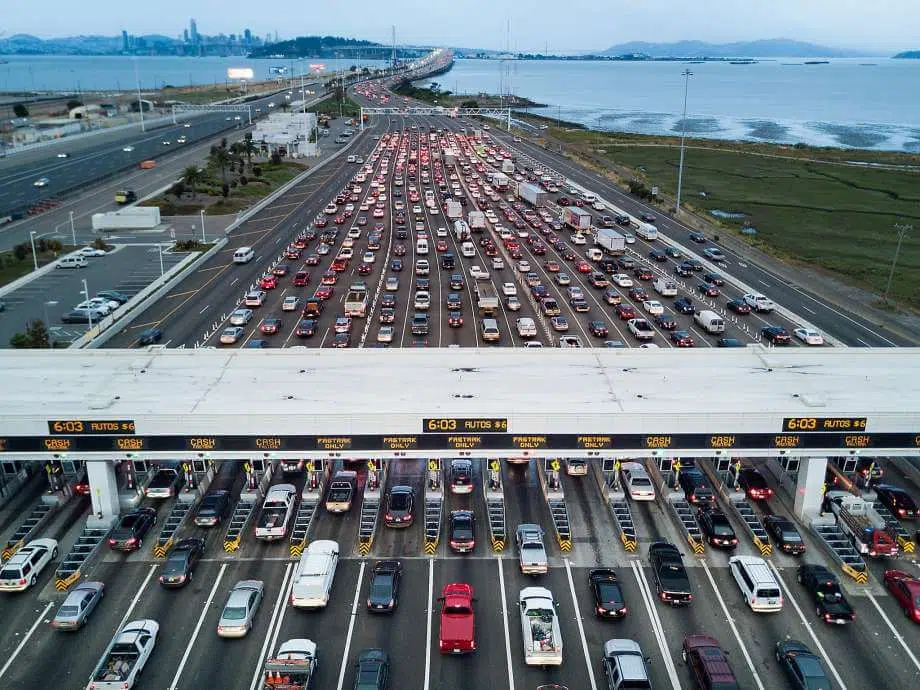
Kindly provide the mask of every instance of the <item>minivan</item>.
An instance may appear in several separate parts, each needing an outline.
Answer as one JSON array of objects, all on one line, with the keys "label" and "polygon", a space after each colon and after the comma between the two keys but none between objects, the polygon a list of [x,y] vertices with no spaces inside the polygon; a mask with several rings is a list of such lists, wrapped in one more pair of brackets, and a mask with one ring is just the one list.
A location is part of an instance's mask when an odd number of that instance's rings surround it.
[{"label": "minivan", "polygon": [[429,250],[428,247],[428,243],[427,239],[418,239],[416,246],[416,252],[421,255],[427,255]]},{"label": "minivan", "polygon": [[724,332],[725,328],[725,324],[720,315],[713,311],[708,310],[704,310],[694,314],[694,321],[710,334],[715,334]]},{"label": "minivan", "polygon": [[777,612],[782,609],[783,597],[780,587],[773,573],[764,559],[757,557],[740,555],[729,558],[729,568],[748,606],[755,612]]},{"label": "minivan", "polygon": [[486,318],[482,320],[481,327],[483,340],[489,342],[495,342],[499,341],[501,336],[497,320],[493,318]]},{"label": "minivan", "polygon": [[67,256],[60,259],[55,266],[58,268],[82,268],[87,266],[87,262],[85,257],[77,255],[72,256]]},{"label": "minivan", "polygon": [[290,599],[291,605],[298,608],[319,608],[324,607],[328,604],[338,560],[339,546],[337,542],[329,540],[319,540],[311,543],[303,553],[297,567],[291,590]]},{"label": "minivan", "polygon": [[234,263],[241,264],[247,263],[253,259],[255,255],[253,248],[248,246],[238,248],[234,253],[233,258]]}]

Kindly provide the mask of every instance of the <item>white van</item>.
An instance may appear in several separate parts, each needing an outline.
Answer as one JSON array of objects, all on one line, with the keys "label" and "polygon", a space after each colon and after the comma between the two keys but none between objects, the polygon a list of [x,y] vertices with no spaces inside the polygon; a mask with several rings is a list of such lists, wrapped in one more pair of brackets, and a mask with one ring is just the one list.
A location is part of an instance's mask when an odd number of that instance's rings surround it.
[{"label": "white van", "polygon": [[664,277],[663,276],[656,279],[653,284],[653,288],[661,295],[667,297],[676,297],[678,293],[675,281],[670,278]]},{"label": "white van", "polygon": [[82,268],[88,265],[85,257],[78,255],[68,256],[59,259],[56,265],[56,268]]},{"label": "white van", "polygon": [[740,555],[729,558],[729,568],[746,602],[754,612],[777,612],[782,609],[783,601],[782,591],[773,573],[764,560],[758,557]]},{"label": "white van", "polygon": [[290,598],[291,605],[298,608],[322,608],[328,604],[338,560],[339,546],[337,542],[329,540],[319,540],[310,544],[301,556],[293,581]]},{"label": "white van", "polygon": [[241,264],[247,263],[253,259],[255,255],[252,247],[244,246],[239,248],[234,252],[233,259],[234,263]]},{"label": "white van", "polygon": [[584,192],[583,197],[584,201],[590,204],[597,201],[597,197],[594,193],[588,192]]},{"label": "white van", "polygon": [[640,222],[635,232],[638,236],[647,241],[654,241],[658,239],[658,231],[656,226],[644,222]]},{"label": "white van", "polygon": [[417,254],[423,255],[427,255],[429,251],[428,243],[427,239],[417,239],[416,250]]},{"label": "white van", "polygon": [[725,325],[724,321],[720,315],[710,310],[704,310],[694,314],[694,321],[710,334],[715,334],[725,332]]},{"label": "white van", "polygon": [[475,247],[472,242],[466,241],[461,244],[461,252],[462,256],[469,258],[475,257],[476,254]]},{"label": "white van", "polygon": [[481,323],[482,335],[483,340],[489,342],[495,342],[499,341],[501,337],[497,319],[491,318],[484,318]]}]

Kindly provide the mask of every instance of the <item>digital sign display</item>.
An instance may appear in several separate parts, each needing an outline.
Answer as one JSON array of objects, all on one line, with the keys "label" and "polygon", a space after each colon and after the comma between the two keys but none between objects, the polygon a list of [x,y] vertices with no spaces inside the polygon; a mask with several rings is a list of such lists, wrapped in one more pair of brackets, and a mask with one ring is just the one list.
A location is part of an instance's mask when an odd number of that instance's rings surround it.
[{"label": "digital sign display", "polygon": [[135,434],[135,422],[130,420],[48,420],[49,435],[105,435],[110,434],[114,435]]},{"label": "digital sign display", "polygon": [[234,452],[270,455],[274,452],[400,451],[477,450],[597,450],[614,451],[651,450],[660,451],[729,449],[734,450],[795,449],[867,449],[920,448],[920,433],[897,433],[827,432],[770,434],[754,433],[728,434],[586,434],[428,433],[416,435],[269,435],[257,436],[233,435],[152,436],[88,434],[0,437],[0,453],[57,453],[198,452]]},{"label": "digital sign display", "polygon": [[508,431],[508,423],[506,418],[429,418],[423,419],[423,433],[504,433]]},{"label": "digital sign display", "polygon": [[791,417],[783,419],[783,432],[865,432],[867,427],[867,417]]}]

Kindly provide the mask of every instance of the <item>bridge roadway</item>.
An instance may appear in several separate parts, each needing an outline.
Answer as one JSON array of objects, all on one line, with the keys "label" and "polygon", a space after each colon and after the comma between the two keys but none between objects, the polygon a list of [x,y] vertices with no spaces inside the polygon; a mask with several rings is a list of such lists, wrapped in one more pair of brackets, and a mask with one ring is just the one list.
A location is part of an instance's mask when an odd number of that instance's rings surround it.
[{"label": "bridge roadway", "polygon": [[[533,466],[503,466],[508,531],[523,521],[545,525],[551,564],[549,575],[533,578],[520,575],[513,543],[500,555],[488,549],[484,502],[479,486],[470,497],[447,494],[445,511],[472,507],[477,518],[477,548],[472,555],[453,555],[442,542],[433,558],[421,556],[422,524],[398,531],[380,526],[369,557],[357,554],[357,509],[341,517],[319,510],[309,538],[331,538],[340,542],[341,556],[329,607],[316,613],[294,610],[286,601],[292,568],[287,542],[259,543],[247,532],[237,553],[227,555],[222,548],[223,529],[184,528],[181,536],[204,536],[208,547],[191,583],[180,590],[165,590],[155,580],[162,566],[152,558],[149,547],[128,556],[107,551],[86,577],[106,582],[106,597],[84,630],[73,634],[55,633],[47,623],[64,595],[54,591],[50,570],[43,574],[39,587],[20,595],[4,595],[1,604],[6,633],[0,643],[0,655],[11,662],[0,675],[4,688],[28,690],[36,685],[81,688],[121,620],[149,617],[160,621],[161,634],[150,664],[141,677],[141,688],[250,687],[263,659],[289,637],[309,637],[318,643],[321,662],[316,688],[351,688],[353,680],[352,664],[360,648],[378,646],[388,649],[393,663],[394,688],[531,688],[550,681],[576,688],[604,687],[598,660],[604,640],[615,637],[635,638],[652,661],[650,668],[654,687],[694,687],[678,652],[684,635],[701,632],[714,635],[728,652],[741,687],[771,690],[788,687],[772,652],[775,641],[789,637],[803,640],[823,657],[827,668],[840,676],[839,689],[914,687],[920,665],[901,645],[915,650],[920,642],[920,628],[906,619],[876,582],[858,590],[844,582],[858,617],[844,628],[818,623],[804,591],[795,581],[796,558],[776,553],[771,560],[781,578],[786,601],[780,614],[762,615],[747,610],[727,569],[727,554],[709,549],[703,557],[685,556],[695,596],[692,606],[673,610],[643,596],[652,579],[646,557],[648,543],[658,539],[682,543],[662,500],[634,506],[640,544],[635,554],[624,554],[593,477],[562,477],[575,537],[572,551],[564,555],[550,536],[550,521]],[[533,585],[547,586],[557,598],[565,653],[563,667],[544,670],[525,667],[516,598],[520,588]],[[478,652],[470,657],[441,656],[436,649],[439,626],[436,598],[443,584],[464,581],[475,587]],[[267,591],[253,629],[242,641],[217,638],[216,621],[231,586],[239,579],[263,579]],[[373,616],[364,609],[371,567],[377,558],[400,558],[404,571],[398,607],[393,616]],[[616,567],[629,608],[628,617],[618,622],[599,621],[594,615],[586,580],[590,567]],[[423,461],[393,460],[387,485],[409,483],[421,498],[425,476]],[[67,547],[75,536],[71,522],[87,507],[81,503],[47,529]],[[806,534],[808,562],[826,562],[823,550]],[[915,568],[914,562],[897,560],[882,567]],[[754,554],[753,546],[743,539],[737,553]],[[788,512],[777,498],[770,507]],[[170,502],[158,508],[162,519]]]}]

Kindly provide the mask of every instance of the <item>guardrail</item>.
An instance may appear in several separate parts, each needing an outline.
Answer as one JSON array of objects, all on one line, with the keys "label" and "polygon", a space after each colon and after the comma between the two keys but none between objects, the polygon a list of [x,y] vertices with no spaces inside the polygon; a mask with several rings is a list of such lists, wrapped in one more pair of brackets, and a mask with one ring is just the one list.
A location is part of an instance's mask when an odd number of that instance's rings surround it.
[{"label": "guardrail", "polygon": [[8,560],[23,546],[34,537],[43,526],[48,523],[56,511],[57,505],[51,503],[41,502],[34,506],[26,518],[22,521],[8,541],[0,554],[0,563]]},{"label": "guardrail", "polygon": [[55,574],[55,586],[58,591],[65,591],[80,579],[83,570],[89,566],[93,557],[98,554],[110,531],[110,527],[100,528],[86,526],[69,552],[63,559]]},{"label": "guardrail", "polygon": [[253,494],[245,496],[241,496],[240,500],[235,507],[232,515],[230,519],[224,541],[224,551],[228,553],[233,553],[239,549],[242,536],[252,519],[258,501],[257,496]]},{"label": "guardrail", "polygon": [[197,505],[199,498],[196,491],[194,497],[187,495],[193,500],[183,501],[184,494],[180,494],[180,498],[176,502],[165,519],[159,535],[156,542],[152,548],[153,555],[157,558],[165,558],[168,552],[174,543],[176,534],[191,513],[193,508]]},{"label": "guardrail", "polygon": [[489,460],[485,479],[482,483],[484,489],[491,547],[494,553],[500,553],[504,551],[507,538],[503,488],[500,460],[494,458]]},{"label": "guardrail", "polygon": [[314,516],[319,505],[319,495],[310,494],[306,496],[302,496],[295,516],[294,525],[291,534],[289,548],[290,554],[293,559],[297,559],[302,555],[307,543],[307,536]]},{"label": "guardrail", "polygon": [[711,466],[709,460],[697,459],[696,464],[709,478],[713,486],[744,527],[755,546],[764,557],[772,555],[773,549],[766,531],[756,511],[744,492],[732,490],[727,484],[724,476]]},{"label": "guardrail", "polygon": [[827,517],[819,516],[811,521],[810,525],[813,531],[819,538],[835,561],[840,565],[843,571],[859,584],[865,584],[868,580],[868,570],[867,565],[859,553],[853,546],[849,538],[841,531],[833,517]]}]

